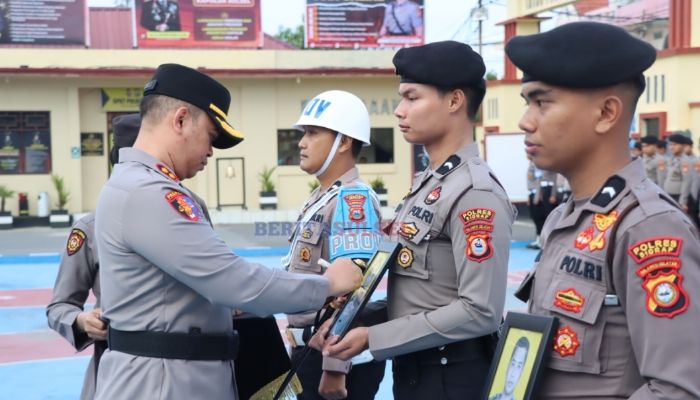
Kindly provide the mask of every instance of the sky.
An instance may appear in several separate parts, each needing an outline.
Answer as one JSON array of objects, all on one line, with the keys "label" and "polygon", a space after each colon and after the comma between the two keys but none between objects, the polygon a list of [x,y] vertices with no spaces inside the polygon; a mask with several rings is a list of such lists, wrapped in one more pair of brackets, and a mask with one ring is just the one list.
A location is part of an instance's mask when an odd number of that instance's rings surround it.
[{"label": "sky", "polygon": [[[469,44],[477,50],[478,38],[478,23],[469,18],[471,10],[477,6],[479,0],[424,0],[425,26],[425,36],[426,42],[431,42],[443,40],[456,40]],[[503,27],[495,24],[506,19],[506,0],[481,0],[488,11],[488,20],[482,22],[482,56],[487,66],[487,71],[494,71],[500,78],[503,74]],[[280,27],[293,27],[303,24],[306,0],[261,0],[262,25],[263,31],[271,35],[277,33]],[[116,1],[124,2],[124,0],[88,0],[88,6],[113,6]]]}]

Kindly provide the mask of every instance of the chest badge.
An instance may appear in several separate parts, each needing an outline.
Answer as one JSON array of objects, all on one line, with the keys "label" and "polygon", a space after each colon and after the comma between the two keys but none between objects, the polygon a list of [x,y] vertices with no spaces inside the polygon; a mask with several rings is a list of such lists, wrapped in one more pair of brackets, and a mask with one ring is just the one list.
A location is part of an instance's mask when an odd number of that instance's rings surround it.
[{"label": "chest badge", "polygon": [[411,267],[414,260],[414,256],[413,251],[409,248],[404,246],[399,252],[397,257],[397,261],[398,265],[405,269]]},{"label": "chest badge", "polygon": [[574,355],[580,345],[577,334],[570,326],[567,325],[562,327],[557,330],[553,343],[553,350],[562,357],[565,357]]},{"label": "chest badge", "polygon": [[403,237],[409,240],[413,239],[420,231],[419,230],[414,222],[409,222],[411,223],[402,223],[400,226],[398,233]]},{"label": "chest badge", "polygon": [[305,262],[309,262],[311,258],[311,252],[309,248],[307,247],[302,247],[300,251],[300,257],[301,261]]},{"label": "chest badge", "polygon": [[575,313],[580,313],[583,306],[585,302],[585,298],[573,288],[569,288],[567,289],[556,291],[554,305],[564,310],[569,311]]},{"label": "chest badge", "polygon": [[442,187],[440,186],[431,191],[426,197],[424,201],[425,204],[430,205],[434,203],[440,198],[441,192]]}]

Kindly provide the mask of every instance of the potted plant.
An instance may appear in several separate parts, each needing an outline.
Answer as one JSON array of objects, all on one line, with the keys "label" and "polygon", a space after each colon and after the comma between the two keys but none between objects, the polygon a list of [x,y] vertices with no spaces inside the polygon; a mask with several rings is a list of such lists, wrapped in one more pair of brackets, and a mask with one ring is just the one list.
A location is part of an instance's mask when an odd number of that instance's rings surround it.
[{"label": "potted plant", "polygon": [[51,227],[70,227],[70,216],[65,208],[70,196],[68,190],[66,189],[64,179],[60,176],[53,174],[50,176],[57,194],[57,200],[56,205],[59,209],[55,210],[51,210],[49,221]]},{"label": "potted plant", "polygon": [[310,193],[320,186],[320,182],[318,180],[314,180],[307,183],[310,191]]},{"label": "potted plant", "polygon": [[260,205],[261,209],[276,209],[278,201],[277,200],[275,188],[275,184],[272,179],[272,175],[276,168],[276,166],[269,168],[264,166],[263,169],[258,175],[261,184],[260,199]]},{"label": "potted plant", "polygon": [[380,206],[385,207],[383,206],[388,206],[388,196],[386,187],[384,182],[380,175],[375,178],[375,179],[370,181],[370,185],[377,195],[380,202]]},{"label": "potted plant", "polygon": [[5,210],[5,199],[13,196],[15,192],[3,185],[0,185],[0,229],[8,229],[12,228],[13,224],[13,218],[11,212]]}]

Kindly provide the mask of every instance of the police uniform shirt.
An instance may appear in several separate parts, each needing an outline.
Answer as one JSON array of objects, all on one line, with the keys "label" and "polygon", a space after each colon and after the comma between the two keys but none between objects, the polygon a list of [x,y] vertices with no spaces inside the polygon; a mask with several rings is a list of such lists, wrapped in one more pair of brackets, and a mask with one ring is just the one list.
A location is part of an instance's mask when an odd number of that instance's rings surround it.
[{"label": "police uniform shirt", "polygon": [[504,191],[483,160],[479,158],[477,144],[470,144],[451,156],[436,170],[427,169],[418,177],[401,205],[391,226],[391,234],[402,246],[395,266],[390,271],[388,291],[388,322],[369,327],[369,348],[375,359],[383,359],[490,334],[498,328],[504,307],[511,228],[515,213]]},{"label": "police uniform shirt", "polygon": [[[319,258],[328,261],[333,261],[329,254],[331,226],[334,214],[338,200],[337,194],[329,198],[319,210],[314,207],[329,192],[339,187],[348,188],[357,186],[363,183],[359,176],[358,168],[353,167],[341,176],[336,183],[327,190],[322,192],[320,188],[316,188],[307,201],[301,211],[300,220],[308,213],[316,210],[305,225],[295,229],[289,241],[295,245],[290,254],[291,258],[288,271],[298,273],[322,275],[322,267],[318,264]],[[293,327],[303,327],[313,325],[316,312],[300,314],[288,315],[288,324]],[[322,369],[347,373],[352,363],[324,356]],[[380,209],[375,196],[372,196],[364,201],[370,201],[378,222],[381,218]]]},{"label": "police uniform shirt", "polygon": [[391,35],[416,35],[416,28],[422,27],[423,23],[420,13],[419,6],[412,1],[409,0],[404,2],[403,4],[399,4],[395,1],[387,5],[386,8],[384,18],[384,25],[387,29],[387,33]]},{"label": "police uniform shirt", "polygon": [[[252,263],[232,253],[228,245],[217,236],[188,191],[170,169],[148,154],[138,149],[120,149],[120,162],[101,192],[96,213],[96,225],[104,316],[110,320],[110,326],[121,331],[135,331],[224,333],[232,331],[231,307],[261,315],[277,312],[297,312],[321,308],[330,286],[327,279],[293,274]],[[235,399],[233,380],[233,363],[229,361],[202,361],[140,357],[107,349],[100,363],[96,397],[106,399],[160,398],[165,399]]]},{"label": "police uniform shirt", "polygon": [[525,288],[531,282],[529,311],[536,314],[556,316],[560,322],[553,341],[549,347],[547,369],[542,377],[538,399],[628,398],[633,399],[681,399],[700,398],[700,380],[697,375],[700,356],[700,335],[696,333],[700,318],[700,308],[695,304],[700,295],[700,245],[697,232],[692,223],[657,186],[644,176],[642,161],[636,158],[607,182],[591,199],[570,200],[555,210],[548,219],[542,233],[543,248],[534,269],[524,283]]},{"label": "police uniform shirt", "polygon": [[647,177],[654,183],[661,186],[665,183],[666,160],[662,157],[656,154],[652,156],[643,155],[644,169]]},{"label": "police uniform shirt", "polygon": [[667,193],[675,196],[679,196],[679,203],[683,204],[687,204],[688,196],[691,182],[690,177],[690,162],[684,154],[679,156],[673,156],[667,164],[666,180],[663,188]]}]

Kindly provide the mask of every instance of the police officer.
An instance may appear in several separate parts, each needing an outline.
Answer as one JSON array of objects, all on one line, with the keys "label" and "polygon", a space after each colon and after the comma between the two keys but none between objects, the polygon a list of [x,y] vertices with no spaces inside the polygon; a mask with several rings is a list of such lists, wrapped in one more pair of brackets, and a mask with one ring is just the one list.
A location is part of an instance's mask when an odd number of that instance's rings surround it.
[{"label": "police officer", "polygon": [[120,150],[120,160],[101,192],[96,211],[96,232],[99,254],[103,317],[109,320],[108,349],[103,355],[98,373],[96,399],[164,398],[171,399],[236,399],[233,365],[237,350],[237,337],[232,328],[231,307],[261,315],[277,312],[296,312],[320,308],[327,297],[346,293],[359,285],[362,276],[350,259],[338,259],[322,276],[294,274],[252,263],[235,255],[215,233],[189,191],[179,181],[191,177],[204,168],[215,147],[225,149],[238,144],[244,137],[226,121],[231,97],[228,90],[215,80],[195,70],[176,64],[165,64],[158,67],[153,78],[146,84],[141,105],[142,124],[134,147]]},{"label": "police officer", "polygon": [[671,158],[668,160],[667,165],[666,179],[664,183],[663,188],[673,199],[680,203],[684,210],[687,210],[690,185],[691,181],[690,170],[690,164],[684,152],[684,146],[686,142],[686,138],[680,134],[672,134],[667,138],[670,145]]},{"label": "police officer", "polygon": [[670,155],[667,151],[667,141],[663,139],[659,139],[657,143],[656,144],[656,150],[658,155],[662,157],[663,157],[667,162],[670,157]]},{"label": "police officer", "polygon": [[627,145],[628,129],[645,82],[643,73],[655,60],[656,50],[615,25],[576,21],[536,35],[512,38],[506,47],[507,56],[523,71],[522,94],[528,105],[519,125],[526,134],[526,150],[540,167],[560,172],[570,180],[574,198],[552,212],[543,229],[543,250],[519,294],[529,298],[529,312],[554,316],[560,321],[547,354],[549,361],[543,374],[537,399],[588,399],[592,398],[675,399],[700,398],[700,381],[697,376],[697,361],[700,357],[700,336],[694,331],[700,321],[700,309],[695,302],[700,294],[700,241],[692,223],[676,204],[644,175],[642,160],[630,158]]},{"label": "police officer", "polygon": [[[431,165],[416,178],[410,191],[399,206],[388,232],[401,246],[396,263],[389,272],[388,295],[388,322],[373,326],[352,329],[338,344],[336,338],[316,342],[330,355],[346,359],[368,347],[375,359],[393,358],[394,395],[396,399],[452,398],[471,399],[481,396],[492,357],[494,334],[499,325],[504,306],[511,227],[515,212],[505,192],[486,164],[478,155],[478,146],[472,139],[474,119],[485,92],[483,60],[469,46],[451,40],[398,50],[393,61],[400,79],[399,93],[402,99],[395,111],[401,131],[408,142],[425,145]],[[315,339],[322,337],[323,328]]]},{"label": "police officer", "polygon": [[654,183],[658,185],[663,185],[665,178],[665,169],[666,171],[665,159],[657,154],[656,149],[657,149],[658,137],[647,135],[641,139],[642,157],[646,176]]},{"label": "police officer", "polygon": [[[106,347],[106,326],[101,319],[99,269],[98,256],[94,230],[94,213],[90,213],[74,223],[59,265],[59,270],[53,290],[53,297],[46,311],[49,326],[66,339],[77,351],[81,351],[94,343],[94,351],[86,372],[80,399],[90,399],[94,397],[99,360]],[[114,145],[109,156],[112,166],[118,162],[118,150],[123,147],[130,147],[134,142],[139,131],[140,119],[138,113],[115,117],[113,121]],[[83,309],[91,289],[96,299],[95,307],[88,312]]]},{"label": "police officer", "polygon": [[423,22],[419,6],[411,0],[395,0],[386,5],[382,27],[380,29],[379,35],[384,36],[388,35],[393,36],[402,36],[406,35],[423,37]]},{"label": "police officer", "polygon": [[[320,259],[333,261],[339,257],[370,260],[381,238],[379,203],[372,189],[360,179],[355,163],[363,146],[370,146],[370,119],[364,103],[356,96],[346,91],[332,90],[317,95],[306,106],[294,127],[305,133],[299,144],[302,170],[317,177],[321,185],[312,192],[302,208],[299,219],[290,239],[290,251],[283,261],[289,271],[310,274],[321,274]],[[384,375],[385,361],[372,361],[370,357],[359,364],[321,356],[320,352],[312,349],[297,373],[304,390],[297,398],[305,400],[326,398],[373,399]],[[287,335],[292,348],[292,361],[298,363],[304,354],[305,342],[311,335],[316,313],[288,315]]]}]

